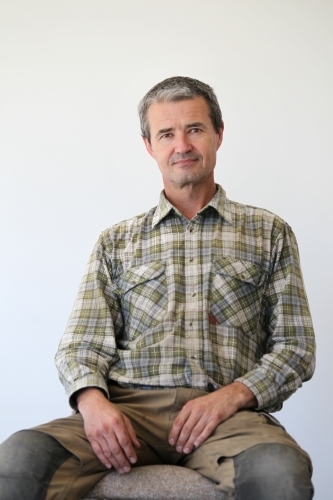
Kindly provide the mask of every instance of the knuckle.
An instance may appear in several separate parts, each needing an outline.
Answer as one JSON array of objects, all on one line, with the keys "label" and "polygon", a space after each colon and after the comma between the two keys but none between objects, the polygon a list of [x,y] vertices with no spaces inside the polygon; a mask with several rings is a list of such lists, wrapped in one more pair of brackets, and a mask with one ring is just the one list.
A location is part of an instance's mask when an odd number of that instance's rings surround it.
[{"label": "knuckle", "polygon": [[117,416],[115,416],[111,418],[110,421],[111,426],[115,428],[119,428],[121,424],[121,419]]},{"label": "knuckle", "polygon": [[89,439],[88,437],[88,439],[94,451],[100,449],[100,446],[97,440],[93,439]]},{"label": "knuckle", "polygon": [[119,439],[119,441],[120,445],[124,448],[126,448],[130,446],[130,441],[128,437],[126,436],[124,436]]},{"label": "knuckle", "polygon": [[121,456],[122,456],[122,451],[120,447],[118,446],[114,446],[111,451],[113,455],[117,458]]},{"label": "knuckle", "polygon": [[184,424],[184,420],[181,415],[178,415],[175,419],[173,425],[174,427],[178,429],[179,428],[183,426]]},{"label": "knuckle", "polygon": [[190,440],[195,440],[201,433],[200,429],[194,428],[191,433]]},{"label": "knuckle", "polygon": [[191,424],[187,423],[185,423],[183,427],[184,434],[188,434],[191,433],[192,429],[192,428]]}]

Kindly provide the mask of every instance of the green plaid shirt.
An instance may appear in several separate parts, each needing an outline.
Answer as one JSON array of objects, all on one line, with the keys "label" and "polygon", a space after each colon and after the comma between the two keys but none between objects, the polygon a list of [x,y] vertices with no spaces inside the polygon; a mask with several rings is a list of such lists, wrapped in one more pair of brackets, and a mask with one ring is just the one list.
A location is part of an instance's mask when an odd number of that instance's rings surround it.
[{"label": "green plaid shirt", "polygon": [[249,387],[258,400],[258,409],[273,411],[280,409],[283,401],[312,376],[314,368],[314,334],[300,267],[296,240],[290,227],[281,219],[268,211],[228,200],[223,189],[219,186],[212,201],[189,222],[161,193],[159,205],[146,213],[119,223],[102,233],[93,251],[79,289],[76,301],[56,356],[56,361],[60,376],[69,396],[79,389],[89,386],[99,387],[108,394],[107,382],[112,379],[124,387],[143,389],[189,387],[210,391],[237,380]]}]

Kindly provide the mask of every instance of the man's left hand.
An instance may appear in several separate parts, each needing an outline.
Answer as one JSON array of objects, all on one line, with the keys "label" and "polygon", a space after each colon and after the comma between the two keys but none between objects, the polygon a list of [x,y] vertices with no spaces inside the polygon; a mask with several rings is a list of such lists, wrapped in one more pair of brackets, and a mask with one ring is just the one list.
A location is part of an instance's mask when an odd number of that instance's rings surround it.
[{"label": "man's left hand", "polygon": [[231,384],[221,388],[214,392],[192,400],[186,403],[174,421],[169,437],[169,443],[176,446],[177,452],[191,453],[193,449],[199,446],[211,435],[218,425],[229,418],[241,408],[248,408],[256,406],[257,402],[255,397],[251,390],[240,382],[234,382]]}]

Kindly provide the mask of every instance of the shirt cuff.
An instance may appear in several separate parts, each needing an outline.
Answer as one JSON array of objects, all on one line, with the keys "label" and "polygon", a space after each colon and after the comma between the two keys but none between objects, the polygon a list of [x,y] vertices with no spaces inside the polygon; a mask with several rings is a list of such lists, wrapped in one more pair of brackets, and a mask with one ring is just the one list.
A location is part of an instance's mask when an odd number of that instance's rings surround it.
[{"label": "shirt cuff", "polygon": [[95,375],[88,375],[77,381],[73,383],[67,393],[69,400],[70,405],[73,410],[78,411],[76,399],[76,393],[80,390],[91,387],[97,388],[101,390],[105,395],[108,400],[109,398],[109,393],[107,385],[104,379],[100,378]]}]

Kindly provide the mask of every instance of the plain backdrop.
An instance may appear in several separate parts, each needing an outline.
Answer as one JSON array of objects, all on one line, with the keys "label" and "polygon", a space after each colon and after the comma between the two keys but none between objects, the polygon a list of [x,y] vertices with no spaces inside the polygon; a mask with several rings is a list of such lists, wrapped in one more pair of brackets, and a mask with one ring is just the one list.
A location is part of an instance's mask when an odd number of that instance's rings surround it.
[{"label": "plain backdrop", "polygon": [[267,208],[287,220],[297,235],[303,272],[316,330],[318,347],[317,368],[314,378],[285,403],[284,409],[276,415],[313,459],[316,499],[332,499],[332,314],[332,272],[333,66],[333,0],[50,0],[49,0],[0,0],[1,194],[1,259],[0,442],[16,430],[71,413],[53,363],[53,357],[70,313],[85,263],[100,232],[114,223],[147,210],[157,204],[162,184],[158,169],[144,149],[140,135],[136,107],[143,94],[156,83],[169,76],[184,75],[200,79],[212,85],[218,95],[225,122],[224,142],[218,156],[215,179],[224,186],[230,199]]}]

